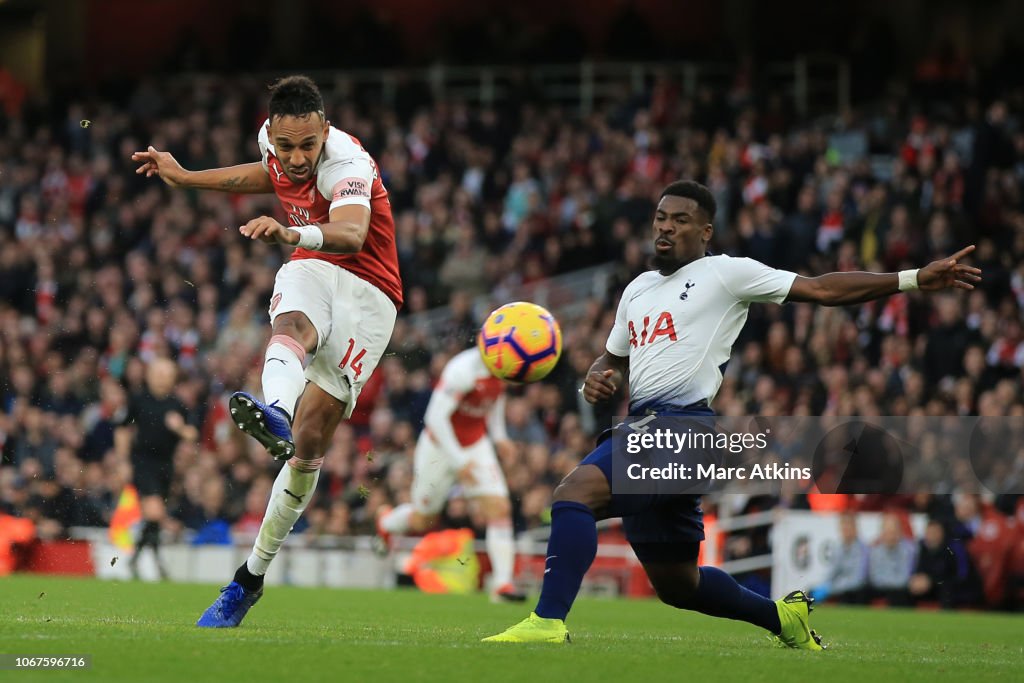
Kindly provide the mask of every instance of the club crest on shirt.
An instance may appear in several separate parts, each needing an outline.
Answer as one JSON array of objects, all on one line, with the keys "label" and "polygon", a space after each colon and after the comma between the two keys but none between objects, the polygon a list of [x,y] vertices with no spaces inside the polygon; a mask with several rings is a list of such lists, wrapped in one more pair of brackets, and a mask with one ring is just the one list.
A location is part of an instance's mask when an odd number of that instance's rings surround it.
[{"label": "club crest on shirt", "polygon": [[696,285],[696,284],[689,280],[685,284],[685,290],[680,294],[679,298],[684,301],[687,300],[688,296],[689,289]]}]

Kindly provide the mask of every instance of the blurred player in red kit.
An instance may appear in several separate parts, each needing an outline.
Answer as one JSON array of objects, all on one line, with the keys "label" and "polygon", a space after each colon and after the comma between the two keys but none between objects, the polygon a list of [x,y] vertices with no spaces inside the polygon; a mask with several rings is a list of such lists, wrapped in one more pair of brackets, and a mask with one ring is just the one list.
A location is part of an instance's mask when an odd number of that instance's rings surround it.
[{"label": "blurred player in red kit", "polygon": [[492,570],[491,595],[494,601],[523,601],[526,597],[513,586],[515,552],[508,488],[494,448],[505,450],[513,447],[506,433],[504,382],[491,374],[474,346],[455,355],[446,365],[429,403],[424,419],[425,426],[416,445],[411,500],[391,510],[384,510],[378,520],[378,534],[387,542],[391,535],[425,531],[434,526],[456,481],[460,484],[464,496],[475,501],[480,507],[487,524],[485,542]]}]

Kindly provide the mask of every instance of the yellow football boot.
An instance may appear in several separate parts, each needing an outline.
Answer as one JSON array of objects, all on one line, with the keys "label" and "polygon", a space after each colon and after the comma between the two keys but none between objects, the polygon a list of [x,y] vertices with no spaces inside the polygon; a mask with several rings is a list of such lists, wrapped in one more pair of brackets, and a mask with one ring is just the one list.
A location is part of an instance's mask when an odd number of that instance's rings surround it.
[{"label": "yellow football boot", "polygon": [[532,611],[529,617],[499,634],[482,639],[482,642],[513,643],[566,643],[571,642],[564,620],[542,618]]},{"label": "yellow football boot", "polygon": [[820,651],[826,648],[821,643],[821,637],[809,628],[809,614],[812,610],[814,600],[801,591],[797,590],[790,593],[782,599],[776,601],[777,608],[781,626],[781,632],[777,638],[782,644],[790,648]]}]

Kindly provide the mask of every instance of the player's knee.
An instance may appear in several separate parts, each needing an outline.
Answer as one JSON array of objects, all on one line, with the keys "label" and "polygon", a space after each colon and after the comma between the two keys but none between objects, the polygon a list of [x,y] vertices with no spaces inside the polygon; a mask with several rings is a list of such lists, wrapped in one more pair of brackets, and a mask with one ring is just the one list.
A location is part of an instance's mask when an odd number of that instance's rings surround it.
[{"label": "player's knee", "polygon": [[488,523],[500,522],[509,519],[511,515],[511,506],[507,497],[489,496],[482,500],[484,514]]},{"label": "player's knee", "polygon": [[432,513],[426,513],[413,512],[409,519],[409,523],[410,531],[417,533],[426,531],[434,527],[440,516]]},{"label": "player's knee", "polygon": [[297,340],[301,337],[300,333],[304,327],[302,318],[294,317],[287,314],[282,314],[273,322],[272,330],[274,335],[283,335]]},{"label": "player's knee", "polygon": [[292,338],[308,351],[316,346],[316,330],[304,314],[297,312],[282,314],[275,319],[273,325],[273,334],[286,336]]},{"label": "player's knee", "polygon": [[143,518],[148,521],[162,521],[166,515],[166,508],[163,499],[157,496],[143,496],[141,503],[141,510]]},{"label": "player's knee", "polygon": [[599,468],[591,465],[586,465],[577,468],[567,475],[555,490],[553,496],[553,502],[573,502],[583,504],[595,511],[605,508],[610,502],[611,492],[606,478]]}]

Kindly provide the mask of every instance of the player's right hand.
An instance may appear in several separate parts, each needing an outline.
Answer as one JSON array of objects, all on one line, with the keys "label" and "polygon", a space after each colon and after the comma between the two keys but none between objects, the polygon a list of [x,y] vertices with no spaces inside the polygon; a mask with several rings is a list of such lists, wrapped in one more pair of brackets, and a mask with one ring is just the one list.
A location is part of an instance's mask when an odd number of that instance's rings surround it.
[{"label": "player's right hand", "polygon": [[603,371],[594,371],[589,373],[582,388],[582,392],[584,397],[589,403],[593,404],[610,399],[615,393],[617,389],[617,385],[611,379],[615,372],[613,369],[607,369]]},{"label": "player's right hand", "polygon": [[239,228],[240,234],[253,240],[257,239],[269,244],[279,243],[294,246],[298,244],[299,236],[297,232],[286,227],[271,217],[261,216],[249,221]]},{"label": "player's right hand", "polygon": [[950,258],[935,261],[920,269],[917,276],[919,287],[922,291],[937,291],[952,288],[958,288],[968,290],[974,289],[974,284],[981,281],[982,271],[978,268],[966,265],[960,262],[965,257],[975,250],[975,245],[971,245],[953,254]]},{"label": "player's right hand", "polygon": [[136,174],[144,174],[147,178],[157,174],[166,184],[172,187],[182,186],[186,172],[170,153],[157,150],[152,145],[145,151],[139,151],[132,154],[132,160],[143,164],[136,170]]}]

